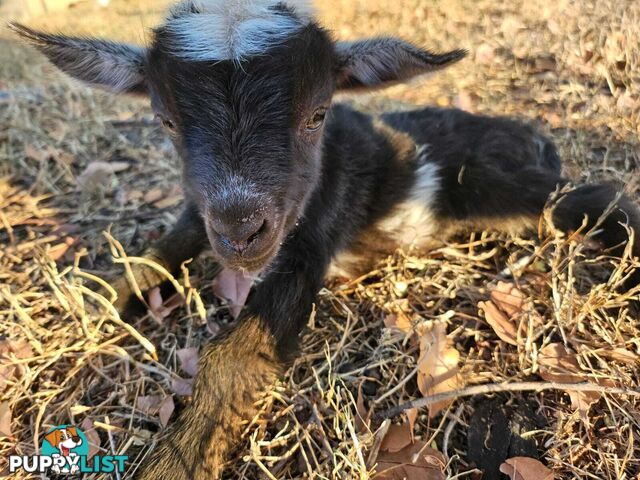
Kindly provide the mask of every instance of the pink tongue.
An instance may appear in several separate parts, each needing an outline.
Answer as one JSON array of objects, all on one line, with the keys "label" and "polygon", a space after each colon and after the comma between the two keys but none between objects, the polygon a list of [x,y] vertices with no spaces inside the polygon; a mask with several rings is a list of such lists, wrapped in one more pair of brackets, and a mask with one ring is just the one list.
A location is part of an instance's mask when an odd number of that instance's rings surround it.
[{"label": "pink tongue", "polygon": [[246,302],[250,290],[255,280],[255,276],[249,273],[239,272],[225,267],[217,276],[214,280],[212,287],[215,295],[229,304],[230,311],[233,317],[237,318]]}]

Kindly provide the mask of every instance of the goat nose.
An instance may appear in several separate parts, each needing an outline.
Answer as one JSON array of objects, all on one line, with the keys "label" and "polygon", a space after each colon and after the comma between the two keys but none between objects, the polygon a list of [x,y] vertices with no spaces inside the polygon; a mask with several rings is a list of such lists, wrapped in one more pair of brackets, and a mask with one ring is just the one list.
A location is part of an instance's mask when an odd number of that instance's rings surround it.
[{"label": "goat nose", "polygon": [[267,228],[267,220],[263,217],[255,214],[231,223],[224,222],[217,219],[211,220],[212,227],[219,237],[220,242],[226,247],[240,254],[244,252]]}]

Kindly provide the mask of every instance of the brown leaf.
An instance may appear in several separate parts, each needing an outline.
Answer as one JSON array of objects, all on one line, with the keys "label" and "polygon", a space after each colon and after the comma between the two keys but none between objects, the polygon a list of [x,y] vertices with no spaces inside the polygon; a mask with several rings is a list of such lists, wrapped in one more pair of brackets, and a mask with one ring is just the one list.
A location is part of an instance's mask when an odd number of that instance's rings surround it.
[{"label": "brown leaf", "polygon": [[498,282],[497,286],[491,293],[491,300],[496,303],[496,305],[508,315],[514,316],[520,313],[524,310],[525,300],[525,295],[511,283],[505,282]]},{"label": "brown leaf", "polygon": [[24,149],[26,156],[34,160],[41,162],[48,158],[48,151],[40,149],[35,146],[31,144],[27,144]]},{"label": "brown leaf", "polygon": [[170,418],[175,408],[173,398],[170,394],[161,402],[159,410],[159,416],[160,422],[163,427],[167,426]]},{"label": "brown leaf", "polygon": [[147,396],[139,396],[136,402],[137,408],[144,413],[148,415],[153,416],[157,414],[159,410],[162,399],[161,395],[149,395]]},{"label": "brown leaf", "polygon": [[[33,349],[27,340],[23,339],[17,340],[4,340],[0,341],[0,362],[7,363],[14,359],[23,359],[33,357]],[[8,383],[18,378],[24,373],[25,369],[24,365],[0,365],[0,393],[4,391]]]},{"label": "brown leaf", "polygon": [[19,339],[17,340],[4,340],[0,342],[0,356],[7,354],[8,357],[10,352],[14,354],[17,359],[23,359],[28,358],[33,356],[33,350],[29,342],[25,339]]},{"label": "brown leaf", "polygon": [[161,321],[168,317],[176,308],[180,306],[181,302],[172,301],[172,298],[165,302],[161,295],[160,289],[159,287],[155,287],[148,292],[148,298],[149,312],[156,321]]},{"label": "brown leaf", "polygon": [[561,343],[551,343],[540,350],[538,356],[538,363],[541,377],[548,381],[563,383],[577,383],[585,380],[585,375],[580,372],[580,367],[575,354],[571,352]]},{"label": "brown leaf", "polygon": [[387,314],[384,319],[384,323],[386,328],[392,329],[396,329],[405,332],[410,332],[413,328],[412,322],[410,317],[404,312],[400,311],[401,312]]},{"label": "brown leaf", "polygon": [[16,370],[15,366],[9,365],[5,366],[0,366],[0,393],[3,393],[6,388],[7,384],[15,379],[15,374]]},{"label": "brown leaf", "polygon": [[193,377],[196,375],[198,368],[198,349],[194,347],[176,350],[176,353],[180,361],[180,365],[182,370]]},{"label": "brown leaf", "polygon": [[215,278],[212,285],[214,294],[219,298],[227,302],[231,313],[234,318],[237,318],[243,308],[254,281],[254,277],[243,272],[239,272],[225,267]]},{"label": "brown leaf", "polygon": [[[418,361],[418,386],[422,394],[427,396],[459,389],[462,385],[458,366],[459,354],[455,348],[450,347],[446,334],[446,324],[439,323],[428,329],[419,327],[417,331],[420,342],[420,357]],[[454,400],[446,400],[429,405],[429,416],[433,417],[441,410],[449,405]]]},{"label": "brown leaf", "polygon": [[9,402],[0,402],[0,437],[12,437],[12,429],[11,425],[12,421],[12,413],[10,407]]},{"label": "brown leaf", "polygon": [[603,356],[615,361],[633,366],[637,365],[640,360],[637,354],[631,351],[621,347],[608,350],[602,350],[597,353],[602,356]]},{"label": "brown leaf", "polygon": [[112,175],[130,168],[130,164],[126,162],[107,162],[97,161],[89,163],[85,169],[77,178],[78,185],[82,190],[89,191],[95,190],[99,187],[107,184],[110,180]]},{"label": "brown leaf", "polygon": [[143,199],[144,195],[142,191],[137,189],[133,189],[128,191],[125,197],[126,202],[131,202],[137,200]]},{"label": "brown leaf", "polygon": [[479,302],[478,306],[484,313],[485,318],[487,322],[492,328],[498,337],[503,341],[509,344],[516,346],[518,345],[517,336],[517,327],[506,314],[501,311],[493,302],[488,301],[486,302]]},{"label": "brown leaf", "polygon": [[390,426],[382,442],[380,450],[394,453],[400,451],[412,443],[412,433],[410,423],[404,423],[399,425],[395,424]]},{"label": "brown leaf", "polygon": [[378,455],[377,459],[376,472],[372,478],[376,480],[445,480],[444,468],[446,464],[444,457],[441,453],[429,447],[423,442],[415,442],[396,452],[381,451]]},{"label": "brown leaf", "polygon": [[[566,383],[578,383],[586,380],[587,376],[581,371],[576,355],[568,350],[562,343],[552,343],[541,349],[538,355],[539,374],[543,379],[551,382]],[[600,399],[600,394],[596,392],[580,392],[572,390],[567,390],[571,400],[572,407],[578,411],[583,421],[588,422],[588,411],[591,405]]]},{"label": "brown leaf", "polygon": [[89,418],[85,418],[81,424],[81,428],[87,438],[89,445],[89,449],[88,458],[90,459],[97,454],[100,450],[100,446],[101,442],[100,437],[95,428],[93,422]]},{"label": "brown leaf", "polygon": [[356,408],[355,427],[357,433],[363,433],[368,431],[368,426],[370,419],[366,407],[364,403],[364,398],[362,392],[362,387],[365,380],[362,380],[358,388],[358,393],[356,401]]},{"label": "brown leaf", "polygon": [[191,396],[193,392],[193,379],[186,379],[179,377],[174,377],[172,380],[172,389],[177,395],[184,396]]},{"label": "brown leaf", "polygon": [[514,457],[506,460],[500,467],[500,472],[507,474],[511,480],[553,480],[554,476],[553,472],[542,464],[539,460],[527,457]]},{"label": "brown leaf", "polygon": [[526,336],[526,330],[529,319],[532,314],[534,323],[539,323],[539,316],[535,311],[531,302],[526,300],[525,296],[514,284],[507,282],[499,282],[497,286],[491,292],[489,301],[485,302],[479,302],[478,307],[483,310],[485,318],[496,334],[501,340],[512,345],[518,346],[518,338],[522,341]]}]

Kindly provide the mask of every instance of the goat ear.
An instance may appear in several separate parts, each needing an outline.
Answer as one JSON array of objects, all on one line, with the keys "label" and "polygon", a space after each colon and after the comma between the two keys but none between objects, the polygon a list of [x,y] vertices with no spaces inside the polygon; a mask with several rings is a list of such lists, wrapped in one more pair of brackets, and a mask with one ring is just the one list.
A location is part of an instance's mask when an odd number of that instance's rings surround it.
[{"label": "goat ear", "polygon": [[143,71],[145,52],[143,48],[124,44],[96,39],[69,37],[42,33],[16,23],[10,23],[10,28],[37,48],[58,68],[73,77],[91,85],[102,87],[115,92],[146,93],[147,89]]},{"label": "goat ear", "polygon": [[455,50],[440,54],[431,53],[399,39],[382,37],[352,42],[338,42],[336,48],[338,59],[338,72],[337,89],[357,89],[380,88],[406,81],[416,76],[443,68],[463,58],[467,54],[466,50]]}]

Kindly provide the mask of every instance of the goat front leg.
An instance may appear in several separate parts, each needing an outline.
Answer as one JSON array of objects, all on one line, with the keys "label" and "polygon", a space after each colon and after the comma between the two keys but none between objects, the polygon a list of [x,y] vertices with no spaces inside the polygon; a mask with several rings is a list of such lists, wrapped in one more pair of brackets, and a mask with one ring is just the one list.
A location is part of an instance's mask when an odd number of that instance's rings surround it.
[{"label": "goat front leg", "polygon": [[[203,250],[207,243],[207,237],[202,218],[193,204],[188,203],[173,228],[143,254],[144,257],[160,265],[170,272],[175,273],[184,261],[195,257]],[[156,269],[140,263],[131,265],[134,280],[140,291],[145,292],[162,284],[166,279]],[[114,305],[119,312],[123,313],[135,306],[138,300],[135,295],[130,276],[122,275],[112,284],[118,295]]]},{"label": "goat front leg", "polygon": [[257,412],[255,403],[260,393],[266,391],[283,371],[297,349],[299,333],[306,323],[315,297],[321,286],[328,262],[326,258],[319,258],[320,247],[315,249],[308,243],[307,248],[294,254],[282,252],[280,256],[290,258],[277,262],[276,266],[257,287],[247,307],[236,324],[203,349],[194,386],[193,402],[186,408],[165,435],[144,465],[139,478],[146,480],[162,478],[169,474],[174,480],[208,480],[220,477],[227,453],[237,441],[245,425]]}]

